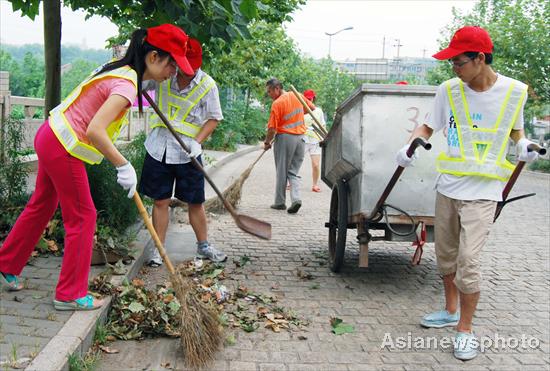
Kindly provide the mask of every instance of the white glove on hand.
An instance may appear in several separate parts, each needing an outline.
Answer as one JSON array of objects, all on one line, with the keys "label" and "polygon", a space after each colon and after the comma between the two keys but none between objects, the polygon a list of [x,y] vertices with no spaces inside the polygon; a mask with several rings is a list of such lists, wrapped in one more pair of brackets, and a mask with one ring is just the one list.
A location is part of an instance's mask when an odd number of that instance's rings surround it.
[{"label": "white glove on hand", "polygon": [[410,144],[406,144],[405,146],[400,149],[396,156],[396,161],[399,166],[403,167],[407,167],[412,165],[412,162],[418,158],[418,153],[414,152],[412,157],[409,158],[407,155],[407,151],[409,148]]},{"label": "white glove on hand", "polygon": [[195,139],[191,140],[189,147],[190,151],[189,156],[192,157],[197,158],[202,152],[202,147],[200,143],[198,143]]},{"label": "white glove on hand", "polygon": [[123,165],[115,168],[118,172],[117,177],[117,183],[125,190],[129,190],[128,198],[132,198],[136,190],[137,182],[137,176],[134,168],[129,161]]},{"label": "white glove on hand", "polygon": [[518,160],[520,161],[524,161],[528,163],[533,161],[537,159],[539,156],[538,152],[534,151],[528,152],[528,146],[534,143],[525,138],[521,138],[518,142],[517,145],[519,152]]}]

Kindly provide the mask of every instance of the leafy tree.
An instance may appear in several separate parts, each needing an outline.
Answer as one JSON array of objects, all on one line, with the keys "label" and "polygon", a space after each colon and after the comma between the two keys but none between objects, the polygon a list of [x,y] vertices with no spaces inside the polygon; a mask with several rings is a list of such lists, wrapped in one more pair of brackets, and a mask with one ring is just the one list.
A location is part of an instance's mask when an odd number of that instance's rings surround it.
[{"label": "leafy tree", "polygon": [[[550,3],[545,0],[480,0],[474,7],[471,12],[463,15],[453,10],[454,20],[442,31],[441,47],[446,47],[451,36],[457,29],[465,25],[478,25],[484,27],[490,34],[494,44],[494,69],[503,74],[524,82],[529,85],[529,99],[526,106],[527,118],[541,112],[550,100],[550,64],[547,59],[550,54],[550,46],[547,39],[550,34]],[[450,68],[442,63],[428,75],[430,83],[438,84],[445,80],[454,76]]]},{"label": "leafy tree", "polygon": [[2,68],[10,73],[10,88],[12,95],[34,97],[43,97],[44,91],[44,66],[43,61],[36,57],[32,53],[27,52],[20,63],[12,58],[11,55],[3,50],[0,50],[0,64]]},{"label": "leafy tree", "polygon": [[[137,28],[154,26],[163,23],[172,23],[182,27],[191,35],[204,42],[221,41],[213,44],[225,49],[235,39],[250,37],[247,25],[254,20],[264,18],[272,22],[282,22],[289,19],[289,14],[298,6],[305,3],[305,0],[187,0],[183,1],[171,0],[106,0],[100,1],[78,0],[66,0],[64,4],[70,6],[73,10],[82,9],[90,16],[95,15],[105,16],[119,27],[120,36],[110,41],[113,43],[127,40],[130,33]],[[43,6],[45,25],[44,35],[45,39],[46,81],[46,113],[60,102],[60,51],[61,29],[60,0],[45,1]],[[39,10],[40,0],[10,0],[13,10],[21,10],[24,15],[34,20]]]},{"label": "leafy tree", "polygon": [[96,64],[87,60],[79,59],[74,61],[71,65],[70,69],[62,75],[62,88],[61,97],[64,98],[94,70],[97,66]]}]

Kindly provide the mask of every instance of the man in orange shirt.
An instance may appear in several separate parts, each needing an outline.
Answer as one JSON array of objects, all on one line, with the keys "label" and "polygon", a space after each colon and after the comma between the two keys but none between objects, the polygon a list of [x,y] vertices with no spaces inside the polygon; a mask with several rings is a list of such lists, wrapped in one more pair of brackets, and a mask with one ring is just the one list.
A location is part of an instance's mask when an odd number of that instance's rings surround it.
[{"label": "man in orange shirt", "polygon": [[[282,84],[279,80],[273,78],[266,82],[267,93],[273,101],[268,126],[267,134],[264,143],[264,149],[269,150],[272,146],[271,141],[275,138],[273,146],[276,170],[276,178],[275,201],[271,208],[278,210],[286,210],[286,186],[288,181],[290,186],[291,205],[286,212],[293,214],[299,210],[302,204],[300,196],[300,177],[298,173],[303,162],[305,146],[303,137],[307,130],[304,120],[304,110],[302,105],[293,93],[284,91]],[[303,99],[313,111],[316,107],[306,99]]]}]

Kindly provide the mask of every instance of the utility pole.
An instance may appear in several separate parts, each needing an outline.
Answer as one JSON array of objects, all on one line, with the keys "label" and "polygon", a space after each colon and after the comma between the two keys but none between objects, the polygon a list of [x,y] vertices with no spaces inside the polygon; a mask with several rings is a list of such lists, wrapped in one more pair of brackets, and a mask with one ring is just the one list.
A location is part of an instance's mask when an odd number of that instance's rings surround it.
[{"label": "utility pole", "polygon": [[425,49],[422,49],[423,53],[423,58],[425,58],[426,53],[427,49],[423,48]]},{"label": "utility pole", "polygon": [[386,58],[385,57],[385,36],[384,34],[382,45],[382,59]]},{"label": "utility pole", "polygon": [[400,44],[400,39],[393,39],[398,43],[395,45],[393,45],[397,47],[397,59],[399,59],[400,46],[401,48],[403,45],[404,44]]}]

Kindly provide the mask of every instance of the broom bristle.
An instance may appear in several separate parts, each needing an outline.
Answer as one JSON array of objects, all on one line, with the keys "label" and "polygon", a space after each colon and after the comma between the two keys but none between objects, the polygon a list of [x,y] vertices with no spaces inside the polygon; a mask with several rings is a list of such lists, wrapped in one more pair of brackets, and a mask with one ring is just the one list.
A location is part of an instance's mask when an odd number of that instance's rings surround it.
[{"label": "broom bristle", "polygon": [[[247,179],[252,171],[252,167],[250,167],[244,171],[239,178],[236,179],[222,194],[227,201],[234,207],[236,207],[240,201],[242,188],[244,183]],[[207,200],[204,204],[205,210],[212,212],[220,212],[224,211],[224,207],[223,202],[219,199],[220,198],[216,196]]]},{"label": "broom bristle", "polygon": [[171,281],[177,297],[181,304],[180,314],[181,316],[181,326],[180,330],[181,336],[181,341],[184,354],[185,362],[187,366],[193,369],[198,369],[206,366],[214,359],[216,352],[220,349],[222,342],[222,330],[217,312],[212,308],[208,308],[205,304],[198,300],[193,293],[192,286],[183,282],[182,278],[174,274],[171,274]]}]

